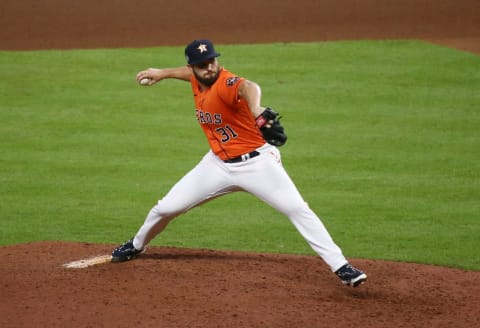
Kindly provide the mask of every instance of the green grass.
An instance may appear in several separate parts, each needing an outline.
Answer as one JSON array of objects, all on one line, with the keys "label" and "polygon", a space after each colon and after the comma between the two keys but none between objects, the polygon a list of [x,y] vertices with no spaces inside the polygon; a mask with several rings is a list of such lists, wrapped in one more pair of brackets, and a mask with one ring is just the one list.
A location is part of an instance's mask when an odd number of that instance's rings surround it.
[{"label": "green grass", "polygon": [[[289,140],[282,150],[284,165],[309,204],[320,216],[347,256],[427,263],[479,270],[480,210],[480,58],[475,55],[416,41],[366,41],[254,45],[218,45],[221,62],[229,69],[262,85],[263,104],[272,106],[281,112]],[[0,245],[42,240],[66,240],[117,244],[135,233],[148,211],[182,175],[192,168],[207,150],[207,144],[194,118],[190,85],[180,81],[165,81],[151,88],[137,86],[134,79],[136,72],[144,68],[184,65],[181,47],[139,49],[11,52],[0,52],[0,196]],[[165,232],[153,241],[154,245],[305,254],[314,254],[287,219],[250,195],[239,193],[223,197],[193,210],[172,222]]]}]

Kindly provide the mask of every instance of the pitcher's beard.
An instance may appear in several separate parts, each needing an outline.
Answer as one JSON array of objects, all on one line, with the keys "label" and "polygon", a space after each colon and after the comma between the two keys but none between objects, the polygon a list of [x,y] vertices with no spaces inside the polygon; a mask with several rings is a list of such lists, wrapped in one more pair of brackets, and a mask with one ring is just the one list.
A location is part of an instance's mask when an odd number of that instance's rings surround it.
[{"label": "pitcher's beard", "polygon": [[194,71],[194,75],[197,80],[204,85],[208,87],[210,87],[215,83],[218,78],[219,74],[218,72],[210,77],[208,78],[204,78],[200,76]]}]

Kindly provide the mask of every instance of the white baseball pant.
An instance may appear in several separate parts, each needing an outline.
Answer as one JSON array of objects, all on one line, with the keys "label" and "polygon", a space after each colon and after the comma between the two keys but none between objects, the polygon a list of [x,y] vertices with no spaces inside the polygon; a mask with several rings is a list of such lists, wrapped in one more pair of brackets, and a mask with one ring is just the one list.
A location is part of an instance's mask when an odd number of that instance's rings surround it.
[{"label": "white baseball pant", "polygon": [[260,155],[239,163],[225,163],[210,151],[203,158],[195,167],[175,184],[165,196],[150,211],[141,227],[134,238],[133,244],[135,248],[142,249],[167,226],[172,219],[203,203],[225,194],[236,191],[243,191],[248,192],[257,197],[288,217],[299,232],[314,250],[330,267],[333,272],[348,262],[340,249],[335,243],[321,221],[304,200],[282,165],[280,151],[269,143],[257,149]]}]

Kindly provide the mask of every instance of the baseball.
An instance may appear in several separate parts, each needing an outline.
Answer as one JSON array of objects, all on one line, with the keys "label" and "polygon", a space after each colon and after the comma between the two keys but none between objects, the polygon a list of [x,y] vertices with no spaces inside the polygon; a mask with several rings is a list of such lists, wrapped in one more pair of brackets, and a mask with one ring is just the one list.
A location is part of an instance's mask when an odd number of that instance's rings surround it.
[{"label": "baseball", "polygon": [[141,79],[139,83],[140,83],[140,85],[144,86],[149,84],[150,80],[149,78],[144,78],[142,79]]}]

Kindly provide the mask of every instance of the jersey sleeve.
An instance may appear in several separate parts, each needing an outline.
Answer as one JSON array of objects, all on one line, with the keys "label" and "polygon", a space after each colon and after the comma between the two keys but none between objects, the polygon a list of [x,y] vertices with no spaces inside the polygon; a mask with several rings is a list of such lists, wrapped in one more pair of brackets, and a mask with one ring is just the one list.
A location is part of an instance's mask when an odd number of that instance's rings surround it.
[{"label": "jersey sleeve", "polygon": [[221,85],[219,86],[221,89],[219,93],[220,96],[225,103],[231,106],[235,106],[239,102],[238,89],[240,85],[245,79],[241,77],[234,75],[230,73],[225,76],[221,81]]}]

